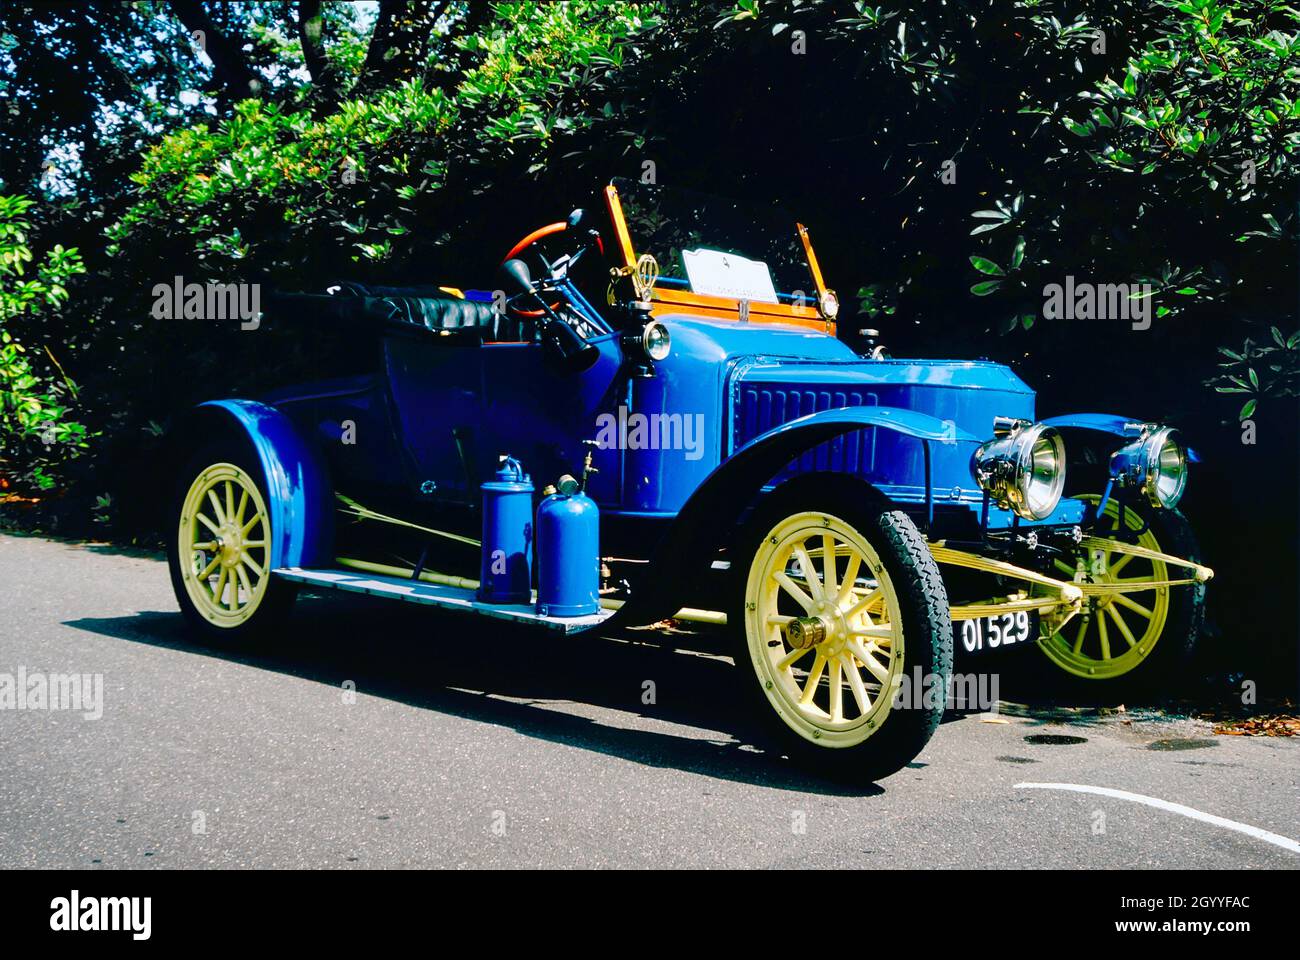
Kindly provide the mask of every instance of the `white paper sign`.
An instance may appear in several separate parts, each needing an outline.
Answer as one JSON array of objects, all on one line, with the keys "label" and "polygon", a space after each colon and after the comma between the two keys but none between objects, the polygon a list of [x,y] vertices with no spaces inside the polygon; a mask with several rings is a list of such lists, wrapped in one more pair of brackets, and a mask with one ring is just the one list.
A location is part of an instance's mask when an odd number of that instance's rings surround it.
[{"label": "white paper sign", "polygon": [[753,260],[733,254],[702,248],[698,250],[682,250],[682,257],[691,289],[694,293],[769,303],[779,303],[769,268],[765,262]]}]

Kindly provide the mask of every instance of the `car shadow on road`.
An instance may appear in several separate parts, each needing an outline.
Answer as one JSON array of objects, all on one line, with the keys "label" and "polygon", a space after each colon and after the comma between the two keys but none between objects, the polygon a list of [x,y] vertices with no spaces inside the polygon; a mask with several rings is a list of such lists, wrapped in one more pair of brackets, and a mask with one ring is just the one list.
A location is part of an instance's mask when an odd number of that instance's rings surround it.
[{"label": "car shadow on road", "polygon": [[[301,597],[282,637],[259,650],[207,646],[176,612],[142,612],[132,616],[70,620],[65,625],[101,635],[241,663],[337,687],[351,680],[359,693],[513,729],[526,736],[614,756],[640,764],[784,790],[825,795],[868,796],[885,792],[879,785],[846,784],[814,775],[787,760],[758,748],[749,705],[742,703],[731,660],[723,658],[726,638],[718,631],[676,632],[625,630],[603,637],[562,638],[531,629],[352,596]],[[633,728],[609,716],[579,716],[586,705],[620,711],[685,730]]]}]

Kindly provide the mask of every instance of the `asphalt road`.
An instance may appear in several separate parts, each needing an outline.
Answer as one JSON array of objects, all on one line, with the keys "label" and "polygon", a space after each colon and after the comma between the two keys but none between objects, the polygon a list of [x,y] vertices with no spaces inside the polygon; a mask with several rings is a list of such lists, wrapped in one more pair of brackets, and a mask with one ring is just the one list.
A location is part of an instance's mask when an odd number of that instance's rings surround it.
[{"label": "asphalt road", "polygon": [[[1300,839],[1300,742],[1214,736],[1204,723],[1149,715],[1033,710],[991,723],[974,714],[946,721],[916,763],[864,793],[813,778],[750,746],[716,634],[627,632],[611,639],[561,640],[366,598],[305,597],[281,643],[263,654],[233,653],[202,646],[185,632],[162,561],[115,550],[0,535],[0,672],[102,674],[102,718],[46,709],[0,709],[0,868],[29,867],[975,867],[1298,867],[1300,858],[1278,838]],[[1270,840],[1124,798],[1015,786],[1027,782],[1111,788],[1174,803],[1280,836]],[[655,704],[643,703],[646,680],[654,682]]]}]

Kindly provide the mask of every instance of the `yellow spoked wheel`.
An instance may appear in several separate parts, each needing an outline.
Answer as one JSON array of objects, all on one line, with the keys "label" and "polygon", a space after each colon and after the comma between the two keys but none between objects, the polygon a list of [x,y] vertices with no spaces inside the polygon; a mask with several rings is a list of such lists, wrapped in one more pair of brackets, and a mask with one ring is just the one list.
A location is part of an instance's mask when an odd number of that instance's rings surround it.
[{"label": "yellow spoked wheel", "polygon": [[[1085,597],[1083,612],[1066,623],[1060,631],[1049,633],[1045,627],[1038,644],[1051,661],[1071,675],[1085,679],[1108,680],[1128,674],[1150,657],[1165,630],[1170,611],[1170,590],[1187,588],[1161,586],[1142,591],[1141,584],[1170,580],[1167,563],[1100,549],[1087,551],[1073,565],[1059,558],[1053,562],[1060,577],[1081,583],[1120,584],[1134,588],[1132,592],[1105,594]],[[1136,538],[1137,545],[1154,551],[1167,552],[1150,527]],[[1125,509],[1126,528],[1135,532],[1143,527],[1143,519],[1131,509]],[[1104,513],[1113,520],[1119,516],[1118,505],[1111,499]],[[1079,498],[1099,502],[1098,496],[1090,495]]]},{"label": "yellow spoked wheel", "polygon": [[270,579],[270,527],[266,505],[255,481],[243,468],[228,462],[217,462],[203,469],[188,489],[182,504],[177,535],[176,562],[185,593],[196,613],[213,626],[230,629],[243,625],[253,616],[267,593]]},{"label": "yellow spoked wheel", "polygon": [[823,774],[857,783],[877,781],[907,765],[920,753],[941,722],[952,669],[952,628],[945,585],[935,560],[912,520],[855,477],[816,473],[793,478],[763,500],[735,549],[749,564],[738,564],[737,600],[736,661],[743,694],[757,711],[758,735],[778,752]]},{"label": "yellow spoked wheel", "polygon": [[898,595],[877,551],[859,531],[837,517],[806,511],[789,516],[772,529],[759,546],[751,564],[746,593],[746,633],[751,661],[772,707],[788,727],[803,738],[822,747],[841,748],[860,744],[880,728],[890,711],[904,659],[904,641]]}]

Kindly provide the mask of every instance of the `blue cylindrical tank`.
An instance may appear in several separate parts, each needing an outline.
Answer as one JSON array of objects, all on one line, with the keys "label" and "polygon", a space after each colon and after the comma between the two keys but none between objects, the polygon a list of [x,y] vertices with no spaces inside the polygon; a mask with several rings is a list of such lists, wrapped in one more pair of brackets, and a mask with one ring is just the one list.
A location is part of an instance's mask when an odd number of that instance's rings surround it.
[{"label": "blue cylindrical tank", "polygon": [[534,487],[517,460],[503,456],[493,479],[481,484],[483,511],[480,582],[477,597],[480,601],[505,604],[531,602],[531,563],[534,532],[532,507]]},{"label": "blue cylindrical tank", "polygon": [[595,502],[580,491],[572,494],[556,493],[543,500],[537,510],[537,539],[539,583],[537,610],[544,615],[563,617],[587,616],[599,612],[599,510]]}]

